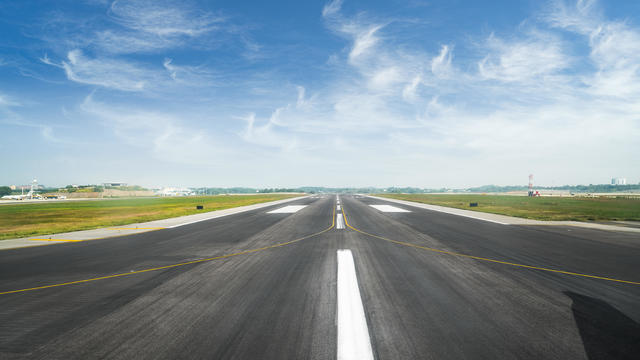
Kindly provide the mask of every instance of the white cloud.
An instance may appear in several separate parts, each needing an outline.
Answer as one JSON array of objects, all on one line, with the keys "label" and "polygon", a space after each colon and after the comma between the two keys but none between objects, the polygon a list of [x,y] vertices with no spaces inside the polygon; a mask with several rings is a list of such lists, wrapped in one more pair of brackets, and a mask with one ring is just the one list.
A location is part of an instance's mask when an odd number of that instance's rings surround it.
[{"label": "white cloud", "polygon": [[325,17],[333,16],[334,15],[340,11],[343,1],[344,0],[333,0],[328,3],[323,7],[322,14]]},{"label": "white cloud", "polygon": [[549,11],[543,15],[543,19],[553,26],[568,29],[585,34],[588,34],[596,28],[598,23],[602,21],[600,14],[598,0],[580,0],[568,2],[565,0],[552,0]]},{"label": "white cloud", "polygon": [[297,86],[298,94],[297,100],[296,103],[296,107],[300,108],[301,107],[305,106],[306,102],[307,102],[305,99],[305,92],[306,92],[305,88],[301,86]]},{"label": "white cloud", "polygon": [[177,83],[192,86],[210,86],[217,85],[217,83],[213,72],[201,66],[178,65],[174,64],[172,59],[166,58],[163,62],[163,66],[166,70],[171,78]]},{"label": "white cloud", "polygon": [[509,42],[501,39],[492,34],[486,41],[486,48],[490,53],[478,63],[479,72],[484,78],[505,81],[522,81],[549,75],[553,75],[568,67],[570,63],[570,56],[564,52],[561,41],[552,36],[539,33],[533,33],[523,39]]},{"label": "white cloud", "polygon": [[[194,119],[190,114],[140,110],[133,100],[129,106],[98,102],[89,97],[82,106],[85,116],[103,121],[125,143],[151,153],[157,159],[196,164],[243,158],[244,166],[279,181],[279,174],[289,173],[294,184],[301,181],[340,185],[370,185],[465,186],[496,182],[504,184],[521,182],[532,171],[542,183],[556,182],[594,181],[610,172],[640,176],[638,159],[640,128],[640,29],[632,23],[606,19],[595,1],[557,2],[545,16],[527,19],[513,29],[495,29],[495,35],[470,35],[465,39],[418,37],[412,21],[360,12],[353,16],[344,15],[341,0],[325,4],[321,14],[329,31],[345,40],[341,50],[329,55],[330,61],[317,68],[307,84],[298,77],[271,73],[234,74],[244,86],[219,80],[220,73],[184,62],[183,56],[146,63],[125,60],[129,52],[165,50],[216,32],[220,22],[181,21],[204,17],[187,9],[157,27],[148,20],[166,13],[112,10],[111,16],[123,27],[103,32],[94,48],[69,52],[67,60],[55,62],[45,55],[41,62],[63,68],[72,81],[131,92],[169,89],[159,101],[175,104],[179,85],[203,85],[202,98],[185,100],[184,108],[196,107],[192,114],[213,114],[216,118]],[[342,174],[346,177],[325,178],[318,171]],[[53,134],[49,129],[41,128],[42,137]],[[251,50],[253,43],[239,44]],[[241,122],[232,116],[240,114]]]},{"label": "white cloud", "polygon": [[443,45],[441,48],[440,54],[432,59],[431,64],[431,70],[433,74],[437,77],[446,77],[450,75],[452,71],[452,65],[451,67],[452,59],[452,51],[448,45]]},{"label": "white cloud", "polygon": [[382,24],[378,24],[374,22],[363,20],[363,13],[359,17],[352,19],[345,19],[340,13],[342,2],[341,0],[336,0],[325,5],[322,14],[330,28],[337,33],[351,40],[353,43],[349,52],[349,60],[353,62],[366,55],[371,51],[380,40],[376,33],[385,26]]},{"label": "white cloud", "polygon": [[592,93],[600,96],[632,98],[636,99],[640,94],[640,29],[632,27],[627,23],[623,21],[608,20],[604,18],[596,0],[581,0],[571,4],[559,1],[554,4],[553,11],[547,17],[547,21],[553,26],[576,33],[585,37],[591,50],[590,58],[596,70],[593,74],[584,74],[584,82],[589,86]]},{"label": "white cloud", "polygon": [[389,67],[378,70],[374,73],[370,80],[370,86],[374,89],[385,89],[389,87],[402,81],[403,79],[400,69],[396,67]]},{"label": "white cloud", "polygon": [[22,105],[16,100],[15,100],[8,96],[0,93],[0,107],[5,108],[18,106]]},{"label": "white cloud", "polygon": [[157,69],[152,65],[141,63],[137,63],[118,58],[90,58],[84,55],[81,50],[72,50],[67,55],[67,59],[57,63],[50,59],[46,54],[40,59],[43,63],[63,69],[68,79],[78,83],[100,86],[105,88],[129,92],[158,93],[164,91],[193,87],[212,86],[217,85],[216,76],[213,72],[202,66],[178,65],[174,64],[172,59],[166,58],[162,63],[163,71],[158,64]]},{"label": "white cloud", "polygon": [[108,105],[94,100],[90,94],[79,107],[82,112],[100,120],[109,128],[113,130],[114,134],[131,146],[139,148],[143,151],[147,151],[158,160],[187,164],[218,164],[224,157],[224,151],[217,141],[204,130],[196,129],[184,124],[177,118],[169,114],[158,112],[141,110],[133,108]]},{"label": "white cloud", "polygon": [[220,23],[224,21],[224,17],[190,8],[185,4],[178,6],[171,2],[159,0],[140,0],[118,1],[113,2],[110,8],[110,13],[113,19],[125,27],[142,32],[162,36],[197,36],[211,31],[217,29]]},{"label": "white cloud", "polygon": [[155,72],[150,71],[145,68],[123,60],[109,59],[87,58],[79,49],[68,52],[67,61],[62,61],[61,65],[64,69],[68,79],[76,82],[93,85],[125,91],[141,91],[153,84],[158,80]]},{"label": "white cloud", "polygon": [[98,48],[111,54],[125,54],[143,52],[152,52],[168,48],[177,47],[183,43],[176,38],[168,37],[160,37],[153,34],[149,34],[137,32],[125,31],[103,30],[95,33],[92,41]]},{"label": "white cloud", "polygon": [[349,59],[353,61],[373,48],[380,39],[374,34],[382,28],[382,25],[373,25],[369,27],[364,29],[351,25],[346,25],[342,30],[353,35],[354,35],[354,43],[351,50],[349,54]]},{"label": "white cloud", "polygon": [[404,99],[408,101],[415,100],[416,98],[416,92],[418,88],[418,87],[422,81],[422,76],[420,75],[416,75],[409,84],[406,85],[403,89],[402,95]]},{"label": "white cloud", "polygon": [[[513,183],[533,170],[546,181],[570,182],[577,178],[594,179],[594,165],[603,172],[634,163],[640,136],[639,104],[628,100],[630,95],[640,94],[638,87],[638,37],[635,29],[626,24],[605,22],[593,27],[599,16],[591,14],[598,4],[583,1],[578,3],[582,12],[590,16],[586,21],[574,16],[559,32],[560,17],[556,17],[551,28],[545,28],[545,23],[521,26],[507,38],[493,34],[476,45],[480,55],[456,66],[452,44],[441,46],[438,53],[428,53],[406,43],[397,34],[388,40],[380,33],[390,21],[371,22],[361,14],[353,18],[343,17],[337,4],[329,3],[323,11],[329,29],[350,40],[347,57],[333,56],[331,65],[341,70],[340,75],[314,94],[314,102],[303,107],[278,104],[271,118],[258,123],[255,114],[248,118],[245,140],[279,148],[295,140],[297,153],[312,157],[313,152],[330,144],[340,147],[342,157],[359,159],[355,171],[365,171],[372,164],[389,164],[376,184],[394,178],[391,174],[397,171],[403,184],[423,186],[447,183],[451,186],[479,185],[485,182]],[[586,57],[595,67],[590,68],[560,31],[591,28],[584,38],[584,44],[592,49]],[[455,170],[444,170],[452,164],[468,173],[481,173],[472,185]],[[606,155],[607,149],[618,149],[619,160],[612,166]],[[306,93],[299,89],[296,104],[301,104]],[[421,165],[415,176],[409,174],[416,163]],[[489,173],[506,174],[501,182]],[[445,174],[437,180],[423,174]]]},{"label": "white cloud", "polygon": [[256,122],[257,122],[255,113],[251,113],[242,118],[247,124],[241,135],[246,142],[263,146],[279,149],[283,151],[291,151],[297,148],[297,139],[289,135],[279,122],[280,113],[283,112],[284,108],[279,108],[274,111],[269,119],[261,125],[257,125]]},{"label": "white cloud", "polygon": [[19,112],[29,106],[28,102],[26,106],[14,98],[1,93],[0,94],[0,124],[23,127],[29,129],[26,131],[30,132],[34,129],[39,132],[44,140],[51,143],[64,144],[70,144],[71,142],[62,139],[56,136],[54,132],[54,127],[56,126],[36,121],[26,120],[24,116]]},{"label": "white cloud", "polygon": [[[81,30],[66,37],[65,42],[75,39],[70,45],[77,48],[86,46],[104,53],[113,54],[147,53],[160,51],[165,49],[189,47],[193,46],[206,47],[213,42],[210,37],[204,37],[216,32],[227,32],[232,26],[226,23],[225,17],[215,13],[202,11],[190,5],[190,2],[176,2],[165,0],[115,0],[108,9],[108,19],[112,21],[109,27],[99,26],[91,30],[87,25]],[[59,21],[70,21],[62,17]],[[49,41],[59,41],[54,38]]]}]

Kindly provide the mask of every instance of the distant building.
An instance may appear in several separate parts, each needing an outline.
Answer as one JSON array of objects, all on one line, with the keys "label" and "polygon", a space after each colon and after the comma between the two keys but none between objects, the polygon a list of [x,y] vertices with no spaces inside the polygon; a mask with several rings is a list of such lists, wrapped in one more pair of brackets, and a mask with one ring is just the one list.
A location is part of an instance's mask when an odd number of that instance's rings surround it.
[{"label": "distant building", "polygon": [[107,187],[124,187],[128,185],[127,183],[121,182],[105,182],[107,183],[102,183],[102,186]]},{"label": "distant building", "polygon": [[193,190],[185,188],[180,188],[168,187],[160,190],[156,192],[157,195],[164,196],[192,196],[197,194],[193,191]]},{"label": "distant building", "polygon": [[611,184],[614,185],[626,185],[627,183],[626,178],[612,178],[611,180]]}]

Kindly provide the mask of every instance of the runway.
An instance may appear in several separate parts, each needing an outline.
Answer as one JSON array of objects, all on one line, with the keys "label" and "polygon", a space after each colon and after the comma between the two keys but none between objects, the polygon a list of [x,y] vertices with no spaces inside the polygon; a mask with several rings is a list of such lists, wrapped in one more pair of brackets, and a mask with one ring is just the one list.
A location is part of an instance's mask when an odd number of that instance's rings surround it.
[{"label": "runway", "polygon": [[415,359],[635,359],[640,352],[640,239],[637,234],[565,227],[543,227],[500,224],[353,195],[327,195],[304,198],[287,203],[174,228],[102,240],[0,251],[0,358],[67,359],[107,358],[112,359],[334,359],[338,358]]}]

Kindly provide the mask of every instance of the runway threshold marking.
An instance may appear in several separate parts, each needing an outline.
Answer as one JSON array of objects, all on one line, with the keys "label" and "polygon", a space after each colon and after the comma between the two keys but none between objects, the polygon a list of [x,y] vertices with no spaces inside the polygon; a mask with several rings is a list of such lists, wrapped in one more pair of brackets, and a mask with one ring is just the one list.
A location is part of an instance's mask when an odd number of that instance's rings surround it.
[{"label": "runway threshold marking", "polygon": [[278,209],[267,212],[267,213],[271,214],[280,213],[294,213],[298,211],[307,206],[308,205],[289,205]]},{"label": "runway threshold marking", "polygon": [[[419,205],[431,205],[429,204],[418,203],[414,203],[405,205],[415,207],[422,209],[430,211],[434,211],[457,216],[465,217],[477,220],[494,223],[502,225],[510,225],[509,223],[501,222],[496,220],[488,219],[481,217],[459,212],[460,211],[471,211],[469,210],[451,208],[447,209],[448,208],[440,206],[432,207],[423,207]],[[388,198],[383,200],[389,200]]]},{"label": "runway threshold marking", "polygon": [[356,273],[355,265],[351,250],[347,249],[339,249],[337,255],[337,360],[348,360],[352,359],[363,360],[373,359],[373,355],[370,338],[363,305],[360,294]]},{"label": "runway threshold marking", "polygon": [[297,239],[260,248],[254,249],[203,259],[196,260],[158,267],[128,272],[87,279],[72,281],[68,282],[22,289],[0,292],[0,295],[32,291],[56,287],[60,287],[70,285],[90,282],[128,276],[132,275],[184,266],[198,263],[207,262],[228,258],[236,256],[249,254],[293,244],[319,235],[329,231],[335,227],[335,205],[334,207],[331,226],[321,231]]},{"label": "runway threshold marking", "polygon": [[368,205],[382,212],[411,212],[408,210],[389,205]]},{"label": "runway threshold marking", "polygon": [[344,220],[347,227],[355,231],[374,238],[401,245],[416,248],[433,252],[455,256],[468,258],[476,260],[489,262],[529,269],[557,273],[575,276],[602,280],[629,284],[636,285],[640,285],[640,282],[624,280],[606,277],[572,272],[529,265],[515,263],[476,256],[464,254],[443,250],[422,246],[392,239],[368,233],[358,229],[349,224],[346,213],[343,206],[342,211],[344,215]]}]

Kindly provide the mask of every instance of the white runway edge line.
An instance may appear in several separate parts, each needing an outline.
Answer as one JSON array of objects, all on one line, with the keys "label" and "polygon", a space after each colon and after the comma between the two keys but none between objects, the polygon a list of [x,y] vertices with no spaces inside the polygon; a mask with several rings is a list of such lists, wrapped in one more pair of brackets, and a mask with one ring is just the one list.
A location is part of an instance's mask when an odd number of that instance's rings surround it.
[{"label": "white runway edge line", "polygon": [[267,213],[271,214],[278,213],[294,213],[300,210],[305,207],[307,206],[305,205],[290,205],[278,209],[267,212]]},{"label": "white runway edge line", "polygon": [[342,213],[338,213],[340,214],[336,214],[336,229],[344,229],[345,227],[343,215]]},{"label": "white runway edge line", "polygon": [[364,360],[371,360],[374,358],[363,306],[359,290],[354,262],[351,250],[347,249],[337,250],[337,360],[349,360],[353,359]]},{"label": "white runway edge line", "polygon": [[382,212],[411,212],[408,210],[389,205],[369,205],[372,207]]}]

